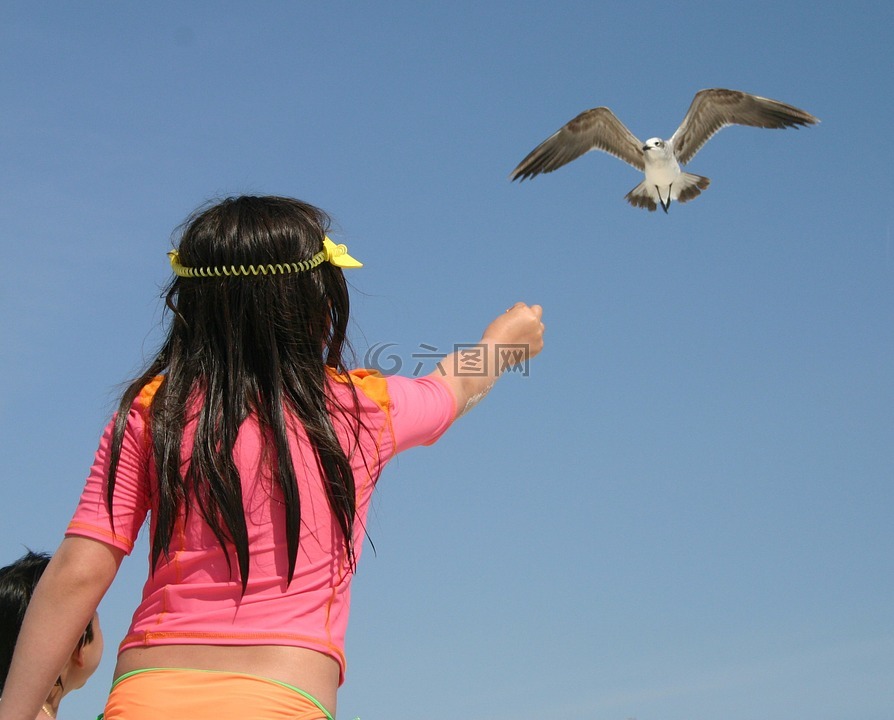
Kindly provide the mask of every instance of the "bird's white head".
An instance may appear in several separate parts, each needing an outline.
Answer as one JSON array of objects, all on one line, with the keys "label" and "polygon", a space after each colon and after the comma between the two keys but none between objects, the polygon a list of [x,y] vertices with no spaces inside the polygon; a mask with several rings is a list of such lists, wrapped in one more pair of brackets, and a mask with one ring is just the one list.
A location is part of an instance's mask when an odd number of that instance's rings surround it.
[{"label": "bird's white head", "polygon": [[658,167],[673,166],[675,163],[672,146],[669,142],[656,137],[647,140],[642,147],[644,164],[648,167]]}]

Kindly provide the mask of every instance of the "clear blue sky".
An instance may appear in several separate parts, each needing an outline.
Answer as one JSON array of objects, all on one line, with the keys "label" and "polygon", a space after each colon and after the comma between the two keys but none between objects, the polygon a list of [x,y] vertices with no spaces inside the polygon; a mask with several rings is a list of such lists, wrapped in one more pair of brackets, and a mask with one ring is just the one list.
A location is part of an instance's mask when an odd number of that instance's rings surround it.
[{"label": "clear blue sky", "polygon": [[[156,348],[172,230],[210,197],[243,192],[294,195],[330,211],[335,233],[366,266],[352,275],[357,359],[385,343],[410,374],[417,354],[475,340],[490,318],[519,299],[544,305],[548,346],[526,377],[509,376],[436,446],[403,455],[383,476],[369,527],[377,552],[366,551],[355,586],[347,681],[338,704],[343,720],[494,720],[889,719],[894,717],[894,522],[894,250],[891,214],[894,107],[890,3],[482,2],[33,3],[16,0],[0,4],[0,222],[2,229],[0,446],[2,450],[0,561],[58,544],[117,393]],[[584,108],[609,105],[640,139],[671,136],[697,89],[731,87],[790,102],[822,118],[820,126],[794,131],[725,128],[688,166],[714,182],[698,200],[650,215],[622,200],[642,176],[611,156],[596,153],[524,184],[508,182],[509,171],[538,143]],[[115,656],[146,571],[144,538],[101,606],[108,653],[95,679],[63,703],[61,718],[91,718],[102,707]]]}]

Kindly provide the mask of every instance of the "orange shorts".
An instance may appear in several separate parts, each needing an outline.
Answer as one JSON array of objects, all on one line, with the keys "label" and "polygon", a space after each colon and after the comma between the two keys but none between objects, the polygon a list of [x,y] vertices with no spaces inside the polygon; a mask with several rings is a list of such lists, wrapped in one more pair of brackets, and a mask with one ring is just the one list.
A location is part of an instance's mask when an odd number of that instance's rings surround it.
[{"label": "orange shorts", "polygon": [[238,673],[184,669],[155,668],[126,673],[114,683],[104,713],[96,720],[151,720],[185,718],[193,720],[244,720],[251,718],[261,720],[334,720],[324,707],[310,695],[292,686],[271,679]]}]

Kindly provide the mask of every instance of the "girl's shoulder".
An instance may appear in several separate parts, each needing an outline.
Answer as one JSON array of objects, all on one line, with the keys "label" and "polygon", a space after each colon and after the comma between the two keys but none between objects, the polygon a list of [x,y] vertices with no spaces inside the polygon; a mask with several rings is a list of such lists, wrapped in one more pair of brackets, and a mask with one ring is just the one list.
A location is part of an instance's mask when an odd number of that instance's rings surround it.
[{"label": "girl's shoulder", "polygon": [[390,398],[387,378],[379,372],[375,370],[360,368],[341,373],[332,368],[326,368],[334,390],[338,392],[339,388],[346,389],[351,386],[382,410],[386,412],[390,406]]}]

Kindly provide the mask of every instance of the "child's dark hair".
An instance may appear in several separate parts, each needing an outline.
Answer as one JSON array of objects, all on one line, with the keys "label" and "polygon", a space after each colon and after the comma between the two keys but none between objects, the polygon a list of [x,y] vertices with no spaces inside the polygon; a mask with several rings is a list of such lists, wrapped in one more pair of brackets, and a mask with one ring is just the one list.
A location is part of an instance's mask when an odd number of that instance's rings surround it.
[{"label": "child's dark hair", "polygon": [[[2,694],[10,667],[16,643],[26,611],[39,580],[50,561],[50,555],[45,553],[36,553],[29,550],[25,555],[13,563],[0,569],[0,694]],[[92,619],[78,643],[77,649],[94,640]],[[61,686],[61,677],[56,683]]]},{"label": "child's dark hair", "polygon": [[[326,262],[310,271],[245,277],[174,278],[167,292],[167,305],[173,314],[167,338],[156,358],[123,394],[114,429],[107,499],[110,511],[128,411],[142,388],[157,375],[164,375],[150,410],[154,459],[158,477],[158,492],[152,550],[152,568],[168,553],[178,512],[200,511],[230,561],[230,548],[234,549],[244,592],[249,576],[248,538],[239,473],[232,456],[239,426],[252,413],[268,443],[265,459],[283,495],[289,582],[294,574],[299,542],[300,504],[288,440],[289,424],[295,417],[305,429],[326,488],[329,504],[342,533],[349,562],[353,565],[354,480],[350,462],[336,435],[330,413],[334,411],[350,422],[355,441],[361,429],[355,408],[334,408],[326,392],[326,366],[339,373],[346,372],[349,291],[341,270]],[[201,267],[298,262],[308,260],[321,250],[330,219],[323,211],[300,201],[278,197],[233,197],[198,212],[185,223],[178,250],[182,266]],[[196,432],[185,477],[181,473],[181,447],[185,426],[191,418],[187,408],[197,410]]]}]

